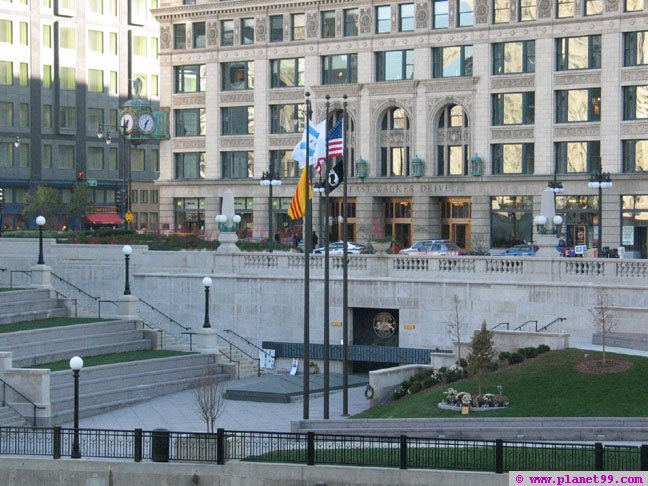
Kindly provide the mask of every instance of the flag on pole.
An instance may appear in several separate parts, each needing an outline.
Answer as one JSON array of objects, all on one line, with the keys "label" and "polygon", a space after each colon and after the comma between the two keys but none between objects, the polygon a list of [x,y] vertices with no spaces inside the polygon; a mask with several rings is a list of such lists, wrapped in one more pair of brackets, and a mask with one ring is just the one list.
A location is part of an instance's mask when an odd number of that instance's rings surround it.
[{"label": "flag on pole", "polygon": [[[326,129],[326,119],[318,124],[313,124],[309,121],[308,128],[308,135],[305,130],[299,143],[293,148],[293,159],[299,163],[299,169],[305,168],[307,157],[309,161],[309,165],[315,165],[320,157],[325,157],[326,149],[326,139],[325,135]],[[308,157],[306,154],[306,140],[308,137]]]},{"label": "flag on pole", "polygon": [[[341,119],[336,125],[329,130],[327,141],[328,145],[328,159],[338,156],[343,156],[344,147],[343,132],[343,123]],[[321,175],[325,160],[325,152],[323,157],[318,158],[314,168]]]},{"label": "flag on pole", "polygon": [[328,176],[329,178],[329,192],[331,192],[337,188],[341,184],[344,179],[344,161],[340,160],[329,172]]},{"label": "flag on pole", "polygon": [[296,190],[288,210],[288,214],[291,219],[299,219],[304,217],[307,202],[306,197],[307,187],[308,189],[309,199],[312,199],[312,188],[309,181],[307,179],[307,168],[302,168]]}]

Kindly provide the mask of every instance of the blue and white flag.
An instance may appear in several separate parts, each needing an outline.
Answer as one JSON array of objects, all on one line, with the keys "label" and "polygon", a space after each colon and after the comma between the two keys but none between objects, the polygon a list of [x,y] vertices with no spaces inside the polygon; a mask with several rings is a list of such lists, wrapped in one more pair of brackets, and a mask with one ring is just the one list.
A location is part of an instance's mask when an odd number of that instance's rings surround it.
[{"label": "blue and white flag", "polygon": [[[308,157],[309,165],[315,165],[320,157],[325,157],[326,153],[326,119],[318,124],[309,123],[308,128]],[[293,159],[299,163],[299,168],[302,169],[306,166],[306,144],[307,134],[305,129],[301,139],[293,150]]]}]

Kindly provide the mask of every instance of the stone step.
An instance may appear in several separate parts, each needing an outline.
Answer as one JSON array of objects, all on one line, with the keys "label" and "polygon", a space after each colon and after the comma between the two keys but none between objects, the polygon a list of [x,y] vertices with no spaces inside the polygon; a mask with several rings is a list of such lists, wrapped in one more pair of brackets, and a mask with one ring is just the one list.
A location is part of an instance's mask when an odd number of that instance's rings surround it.
[{"label": "stone step", "polygon": [[61,307],[56,307],[44,310],[26,311],[15,313],[9,313],[0,315],[0,325],[3,324],[44,319],[55,317],[64,317],[68,316],[67,308]]},{"label": "stone step", "polygon": [[79,336],[88,337],[104,335],[111,333],[127,331],[133,331],[135,328],[133,321],[121,320],[102,322],[69,325],[40,329],[26,330],[0,334],[0,350],[11,350],[9,348],[26,343],[45,342],[50,342],[65,339],[78,339]]},{"label": "stone step", "polygon": [[26,367],[68,359],[75,355],[90,356],[96,356],[105,354],[120,353],[147,350],[151,350],[151,341],[148,339],[137,339],[135,340],[116,343],[109,343],[101,345],[90,346],[80,349],[74,342],[68,341],[66,347],[43,354],[32,355],[14,359],[14,366],[22,367]]},{"label": "stone step", "polygon": [[37,301],[46,300],[51,298],[50,291],[46,289],[22,289],[18,290],[13,290],[0,292],[0,305],[6,303],[11,303],[17,301]]},{"label": "stone step", "polygon": [[11,314],[19,314],[26,311],[42,311],[64,307],[63,302],[56,299],[45,299],[41,300],[16,300],[16,301],[0,303],[0,316]]},{"label": "stone step", "polygon": [[0,407],[0,427],[20,427],[28,425],[27,420],[12,409],[7,406],[3,406],[5,407]]}]

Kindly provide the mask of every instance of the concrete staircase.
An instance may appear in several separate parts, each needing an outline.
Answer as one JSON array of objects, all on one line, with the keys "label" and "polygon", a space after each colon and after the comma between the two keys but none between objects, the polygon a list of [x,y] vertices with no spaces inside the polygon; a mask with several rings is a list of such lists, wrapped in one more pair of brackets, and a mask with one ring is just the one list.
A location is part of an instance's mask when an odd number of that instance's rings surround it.
[{"label": "concrete staircase", "polygon": [[21,427],[33,424],[29,423],[20,415],[8,406],[3,406],[5,407],[0,407],[0,427]]},{"label": "concrete staircase", "polygon": [[50,294],[49,290],[17,290],[0,292],[0,325],[8,323],[37,320],[54,317],[66,317],[68,313],[63,300],[50,298]]},{"label": "concrete staircase", "polygon": [[[80,375],[80,417],[87,417],[151,399],[160,396],[201,386],[208,383],[218,383],[228,379],[228,375],[224,373],[221,366],[216,363],[214,355],[202,355],[197,354],[83,368]],[[66,423],[73,419],[73,377],[71,371],[52,372],[50,392],[53,425]]]},{"label": "concrete staircase", "polygon": [[[233,377],[235,379],[245,378],[252,376],[258,376],[258,369],[259,371],[258,361],[253,359],[234,348],[230,349],[228,345],[227,347],[221,347],[216,355],[216,362],[224,366],[234,366]],[[264,370],[261,370],[261,374],[264,374]]]}]

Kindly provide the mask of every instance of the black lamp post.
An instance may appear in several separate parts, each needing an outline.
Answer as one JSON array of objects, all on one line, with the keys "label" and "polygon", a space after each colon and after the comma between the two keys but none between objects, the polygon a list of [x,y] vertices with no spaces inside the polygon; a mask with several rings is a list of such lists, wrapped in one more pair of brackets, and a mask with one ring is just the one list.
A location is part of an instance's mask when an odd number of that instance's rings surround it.
[{"label": "black lamp post", "polygon": [[[124,215],[130,210],[131,167],[130,166],[130,140],[129,136],[131,128],[128,121],[124,120],[121,126],[116,126],[112,125],[108,127],[116,130],[123,142],[120,153],[121,179],[121,186],[117,191],[119,195],[116,198],[117,211]],[[107,126],[100,122],[98,130],[96,135],[99,140],[104,139],[106,145],[111,145],[113,141],[110,131],[106,130],[104,135],[104,130]]]},{"label": "black lamp post", "polygon": [[269,170],[262,173],[260,184],[269,188],[268,211],[268,249],[271,253],[273,246],[273,240],[274,236],[273,231],[273,186],[281,186],[282,182],[280,178],[279,174],[275,173],[274,167],[271,166]]},{"label": "black lamp post", "polygon": [[3,223],[3,218],[4,200],[4,196],[3,189],[4,188],[0,187],[0,236],[2,235]]},{"label": "black lamp post", "polygon": [[603,189],[608,189],[613,187],[613,184],[611,180],[610,173],[603,172],[600,159],[599,158],[598,166],[595,172],[591,176],[588,185],[589,188],[598,190],[598,232],[597,249],[598,257],[602,257],[602,197]]},{"label": "black lamp post", "polygon": [[36,222],[39,228],[39,255],[37,264],[42,265],[44,264],[43,245],[43,226],[45,225],[46,221],[45,217],[41,216],[36,217]]},{"label": "black lamp post", "polygon": [[132,253],[132,249],[129,245],[125,245],[122,249],[125,259],[125,285],[123,295],[131,295],[130,287],[129,282],[129,264],[130,256]]},{"label": "black lamp post", "polygon": [[212,285],[212,278],[206,277],[201,281],[204,287],[205,293],[205,306],[204,321],[203,328],[211,328],[209,317],[209,296],[210,288]]},{"label": "black lamp post", "polygon": [[69,365],[73,372],[74,384],[74,433],[71,454],[71,458],[77,459],[81,458],[79,443],[79,373],[83,366],[83,359],[78,356],[75,356],[70,360]]}]

